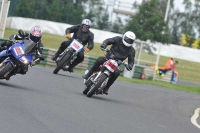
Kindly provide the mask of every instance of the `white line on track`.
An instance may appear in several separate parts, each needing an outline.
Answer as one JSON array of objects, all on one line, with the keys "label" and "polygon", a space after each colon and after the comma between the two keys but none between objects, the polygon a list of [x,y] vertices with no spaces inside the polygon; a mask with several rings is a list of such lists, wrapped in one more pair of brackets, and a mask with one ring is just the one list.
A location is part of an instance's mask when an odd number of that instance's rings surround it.
[{"label": "white line on track", "polygon": [[200,108],[197,108],[194,112],[194,114],[191,118],[191,122],[196,126],[199,128],[200,128],[200,126],[197,122],[197,119],[200,115]]}]

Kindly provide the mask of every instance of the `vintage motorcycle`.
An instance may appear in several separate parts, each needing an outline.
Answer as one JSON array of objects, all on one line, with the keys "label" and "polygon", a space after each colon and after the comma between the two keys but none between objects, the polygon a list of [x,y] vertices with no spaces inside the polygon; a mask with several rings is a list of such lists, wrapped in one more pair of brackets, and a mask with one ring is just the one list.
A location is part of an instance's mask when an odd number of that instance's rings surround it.
[{"label": "vintage motorcycle", "polygon": [[[107,60],[107,61],[102,64],[104,65],[99,66],[98,70],[95,71],[88,79],[84,79],[84,83],[86,87],[84,91],[83,90],[83,94],[87,95],[87,97],[90,97],[94,95],[103,94],[103,90],[106,86],[108,81],[111,77],[112,73],[117,69],[120,69],[121,72],[123,71],[120,68],[121,63],[122,64],[126,65],[128,64],[124,61],[112,59],[113,56],[109,56],[112,58],[108,59]],[[106,52],[110,52],[109,50],[105,50]],[[86,69],[85,74],[89,71],[87,70]]]},{"label": "vintage motorcycle", "polygon": [[82,43],[75,39],[73,39],[68,48],[61,54],[59,56],[56,60],[57,67],[54,69],[53,73],[56,74],[58,73],[60,69],[63,69],[64,71],[68,71],[67,70],[69,67],[71,63],[76,56],[84,47],[82,44]]},{"label": "vintage motorcycle", "polygon": [[[9,39],[9,40],[13,42],[13,44],[11,47],[7,48],[4,50],[0,52],[0,79],[4,79],[9,80],[11,76],[18,74],[25,70],[28,70],[28,66],[34,64],[33,62],[37,61],[38,60],[33,61],[33,58],[35,54],[35,52],[31,52],[31,51],[35,46],[36,44],[31,41],[25,39],[20,42],[16,42],[13,35],[11,35]],[[45,60],[44,59],[42,56],[37,59]],[[24,33],[19,33],[22,34],[21,36],[23,36],[23,34]]]}]

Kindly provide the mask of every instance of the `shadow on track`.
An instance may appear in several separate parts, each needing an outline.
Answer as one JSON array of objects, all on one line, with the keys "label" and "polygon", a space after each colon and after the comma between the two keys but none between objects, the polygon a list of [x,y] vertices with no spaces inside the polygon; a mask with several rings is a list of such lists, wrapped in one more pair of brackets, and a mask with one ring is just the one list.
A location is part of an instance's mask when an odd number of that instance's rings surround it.
[{"label": "shadow on track", "polygon": [[65,77],[73,78],[80,79],[84,79],[82,77],[70,76],[71,75],[59,74],[55,74],[57,75]]},{"label": "shadow on track", "polygon": [[129,101],[124,101],[120,100],[120,101],[116,99],[110,99],[112,98],[108,96],[110,95],[106,96],[108,95],[95,95],[90,98],[89,98],[84,94],[79,92],[71,91],[72,93],[76,94],[81,95],[90,100],[96,100],[104,102],[106,101],[111,103],[123,105],[128,106],[134,106],[133,103],[132,103]]},{"label": "shadow on track", "polygon": [[[112,102],[118,104],[128,104],[123,101],[119,101],[115,99],[105,98],[109,96],[104,95],[100,96],[102,95],[95,95],[90,98],[92,101],[92,99],[105,101],[110,102]],[[87,95],[86,98],[88,98]]]},{"label": "shadow on track", "polygon": [[7,83],[0,81],[0,86],[13,87],[11,88],[18,89],[25,90],[34,91],[32,89],[21,86],[12,84],[11,83]]}]

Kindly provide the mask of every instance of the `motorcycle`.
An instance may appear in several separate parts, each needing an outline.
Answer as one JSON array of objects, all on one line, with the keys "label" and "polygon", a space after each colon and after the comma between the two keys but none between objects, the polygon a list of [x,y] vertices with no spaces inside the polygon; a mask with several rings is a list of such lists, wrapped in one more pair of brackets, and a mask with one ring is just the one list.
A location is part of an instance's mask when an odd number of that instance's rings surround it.
[{"label": "motorcycle", "polygon": [[[104,65],[99,66],[98,70],[95,71],[88,79],[84,79],[84,83],[86,87],[84,91],[83,90],[83,94],[87,95],[87,97],[90,97],[94,95],[103,94],[103,91],[106,86],[108,81],[111,77],[112,73],[117,69],[118,69],[122,72],[121,68],[120,70],[120,65],[122,64],[127,65],[127,63],[125,61],[117,60],[110,58],[112,59],[107,59],[107,61],[102,64]],[[109,50],[105,50],[106,52],[110,52]],[[89,71],[87,70],[86,69],[85,74]]]},{"label": "motorcycle", "polygon": [[58,58],[56,60],[57,67],[54,69],[53,73],[56,74],[58,73],[60,69],[64,69],[62,70],[67,71],[71,63],[76,56],[84,47],[82,44],[82,43],[75,39],[73,39],[69,46],[64,52],[60,54]]},{"label": "motorcycle", "polygon": [[[23,40],[20,42],[16,42],[18,41],[14,40],[14,36],[12,34],[9,39],[9,40],[13,42],[13,44],[11,47],[7,48],[4,50],[0,52],[0,79],[4,79],[9,80],[11,76],[15,75],[22,72],[22,71],[27,70],[29,65],[33,64],[33,62],[32,60],[35,53],[30,51],[33,49],[36,44],[31,41],[27,40]],[[40,57],[41,60],[44,60],[44,58],[42,57]],[[20,33],[22,34],[24,33]],[[24,35],[20,35],[22,36]],[[39,60],[39,58],[37,59]],[[36,59],[35,61],[37,61]]]}]

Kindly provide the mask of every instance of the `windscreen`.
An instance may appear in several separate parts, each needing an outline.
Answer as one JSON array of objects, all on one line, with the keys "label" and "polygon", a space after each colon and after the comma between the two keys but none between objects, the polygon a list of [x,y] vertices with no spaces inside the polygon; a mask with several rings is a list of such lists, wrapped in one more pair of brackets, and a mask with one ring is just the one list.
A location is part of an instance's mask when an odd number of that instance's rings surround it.
[{"label": "windscreen", "polygon": [[33,42],[29,40],[24,40],[24,52],[26,53],[30,53],[34,51],[32,50],[36,47],[36,43]]}]

